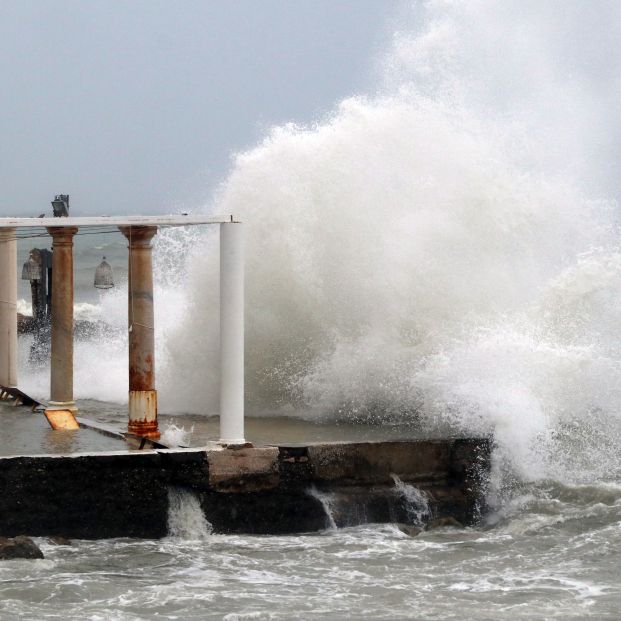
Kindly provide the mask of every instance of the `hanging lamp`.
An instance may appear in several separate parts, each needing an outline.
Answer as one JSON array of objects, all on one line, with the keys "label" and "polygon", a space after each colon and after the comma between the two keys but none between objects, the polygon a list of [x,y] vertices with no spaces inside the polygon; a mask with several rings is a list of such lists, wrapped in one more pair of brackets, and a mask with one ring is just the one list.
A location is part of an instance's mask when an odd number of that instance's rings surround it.
[{"label": "hanging lamp", "polygon": [[94,287],[100,289],[109,289],[114,287],[112,266],[106,261],[106,257],[104,256],[102,261],[96,269],[94,281]]}]

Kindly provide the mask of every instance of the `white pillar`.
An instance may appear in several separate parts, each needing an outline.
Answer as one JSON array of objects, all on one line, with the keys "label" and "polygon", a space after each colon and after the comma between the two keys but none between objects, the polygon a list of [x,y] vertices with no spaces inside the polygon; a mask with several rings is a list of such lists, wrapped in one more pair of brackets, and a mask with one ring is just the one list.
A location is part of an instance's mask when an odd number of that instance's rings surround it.
[{"label": "white pillar", "polygon": [[16,230],[12,228],[0,229],[0,385],[7,387],[17,387],[17,382],[17,266]]},{"label": "white pillar", "polygon": [[241,223],[229,222],[220,225],[220,346],[221,350],[220,409],[220,443],[228,445],[245,444],[244,433],[244,252],[243,227]]}]

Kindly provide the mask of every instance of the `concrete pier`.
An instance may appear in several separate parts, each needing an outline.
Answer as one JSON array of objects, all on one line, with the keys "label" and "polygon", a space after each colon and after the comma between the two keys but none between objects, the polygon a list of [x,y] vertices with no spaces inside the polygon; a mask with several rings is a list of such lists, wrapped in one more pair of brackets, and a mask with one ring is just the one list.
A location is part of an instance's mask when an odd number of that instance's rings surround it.
[{"label": "concrete pier", "polygon": [[74,304],[73,249],[73,238],[79,228],[63,226],[64,227],[49,227],[48,231],[53,241],[52,272],[52,307],[51,330],[51,390],[48,410],[68,410],[72,412],[77,412],[73,394],[73,350]]},{"label": "concrete pier", "polygon": [[17,269],[16,230],[12,228],[0,229],[0,386],[12,388],[17,386],[17,311],[16,307],[17,291]]},{"label": "concrete pier", "polygon": [[0,458],[0,536],[10,537],[21,534],[33,536],[59,535],[72,538],[144,537],[157,538],[167,535],[168,495],[171,489],[183,489],[196,495],[204,513],[216,532],[275,534],[304,532],[367,523],[412,523],[412,508],[402,485],[415,487],[426,499],[425,522],[450,517],[464,525],[476,524],[485,508],[485,495],[490,466],[490,440],[482,438],[458,439],[314,444],[235,449],[169,449],[68,456],[29,456]]},{"label": "concrete pier", "polygon": [[151,240],[157,232],[156,226],[118,227],[128,240],[129,255],[128,266],[129,285],[128,300],[129,360],[129,411],[128,432],[157,439],[160,435],[157,418],[157,393],[155,387],[155,361],[152,250]]}]

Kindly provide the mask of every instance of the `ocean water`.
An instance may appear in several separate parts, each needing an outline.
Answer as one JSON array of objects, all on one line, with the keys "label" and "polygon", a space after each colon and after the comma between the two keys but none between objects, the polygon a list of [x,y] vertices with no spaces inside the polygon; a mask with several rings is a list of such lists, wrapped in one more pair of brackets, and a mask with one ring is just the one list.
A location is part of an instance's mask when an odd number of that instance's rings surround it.
[{"label": "ocean water", "polygon": [[171,498],[170,536],[160,541],[117,540],[72,542],[72,546],[58,546],[39,539],[45,560],[3,562],[0,566],[0,614],[2,618],[124,620],[161,619],[460,619],[618,619],[621,596],[618,569],[621,558],[621,486],[566,486],[552,482],[525,486],[490,522],[473,529],[438,529],[410,538],[393,525],[362,525],[288,537],[230,536],[212,534],[193,498]]},{"label": "ocean water", "polygon": [[[272,127],[261,143],[236,156],[229,172],[201,212],[237,214],[246,224],[246,404],[249,417],[289,421],[308,430],[319,424],[326,434],[380,437],[387,430],[495,436],[489,515],[475,528],[433,530],[412,539],[392,525],[356,525],[293,537],[231,537],[212,534],[190,498],[171,497],[171,534],[163,541],[77,541],[67,548],[43,542],[46,560],[0,565],[0,616],[90,619],[210,618],[235,619],[343,618],[618,619],[621,606],[621,267],[618,166],[621,144],[618,128],[621,8],[617,2],[432,1],[407,6],[395,24],[391,46],[375,62],[376,80],[370,91],[345,99],[313,124]],[[218,393],[218,252],[217,229],[161,230],[155,244],[157,379],[162,414],[177,417],[176,438],[215,421]],[[76,343],[75,389],[96,415],[115,419],[127,399],[125,248],[120,235],[80,236],[76,248],[76,315],[107,322],[106,338]],[[46,397],[49,370],[27,368],[28,341],[21,341],[23,390]],[[114,267],[119,286],[104,295],[92,289],[92,273],[104,253]]]}]

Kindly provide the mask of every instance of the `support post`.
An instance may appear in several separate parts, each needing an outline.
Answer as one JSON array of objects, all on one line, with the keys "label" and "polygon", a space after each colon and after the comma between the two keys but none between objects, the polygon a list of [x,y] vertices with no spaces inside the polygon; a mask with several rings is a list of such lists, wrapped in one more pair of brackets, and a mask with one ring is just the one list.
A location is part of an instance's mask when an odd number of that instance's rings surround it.
[{"label": "support post", "polygon": [[237,222],[228,222],[220,224],[220,350],[221,354],[220,401],[220,443],[226,445],[245,444],[244,433],[244,245],[242,224]]},{"label": "support post", "polygon": [[16,232],[14,228],[0,229],[0,385],[7,388],[17,387],[17,308],[16,304],[17,296],[17,265]]},{"label": "support post", "polygon": [[157,226],[132,226],[119,228],[129,242],[128,279],[129,283],[128,302],[129,356],[129,381],[128,432],[144,437],[159,438],[157,415],[157,394],[155,386],[154,318],[153,295],[152,252],[151,240],[157,232]]},{"label": "support post", "polygon": [[74,309],[73,238],[78,231],[78,227],[49,227],[48,231],[53,241],[52,270],[52,307],[51,330],[51,392],[48,410],[66,410],[74,413],[77,412],[73,394],[73,355]]}]

